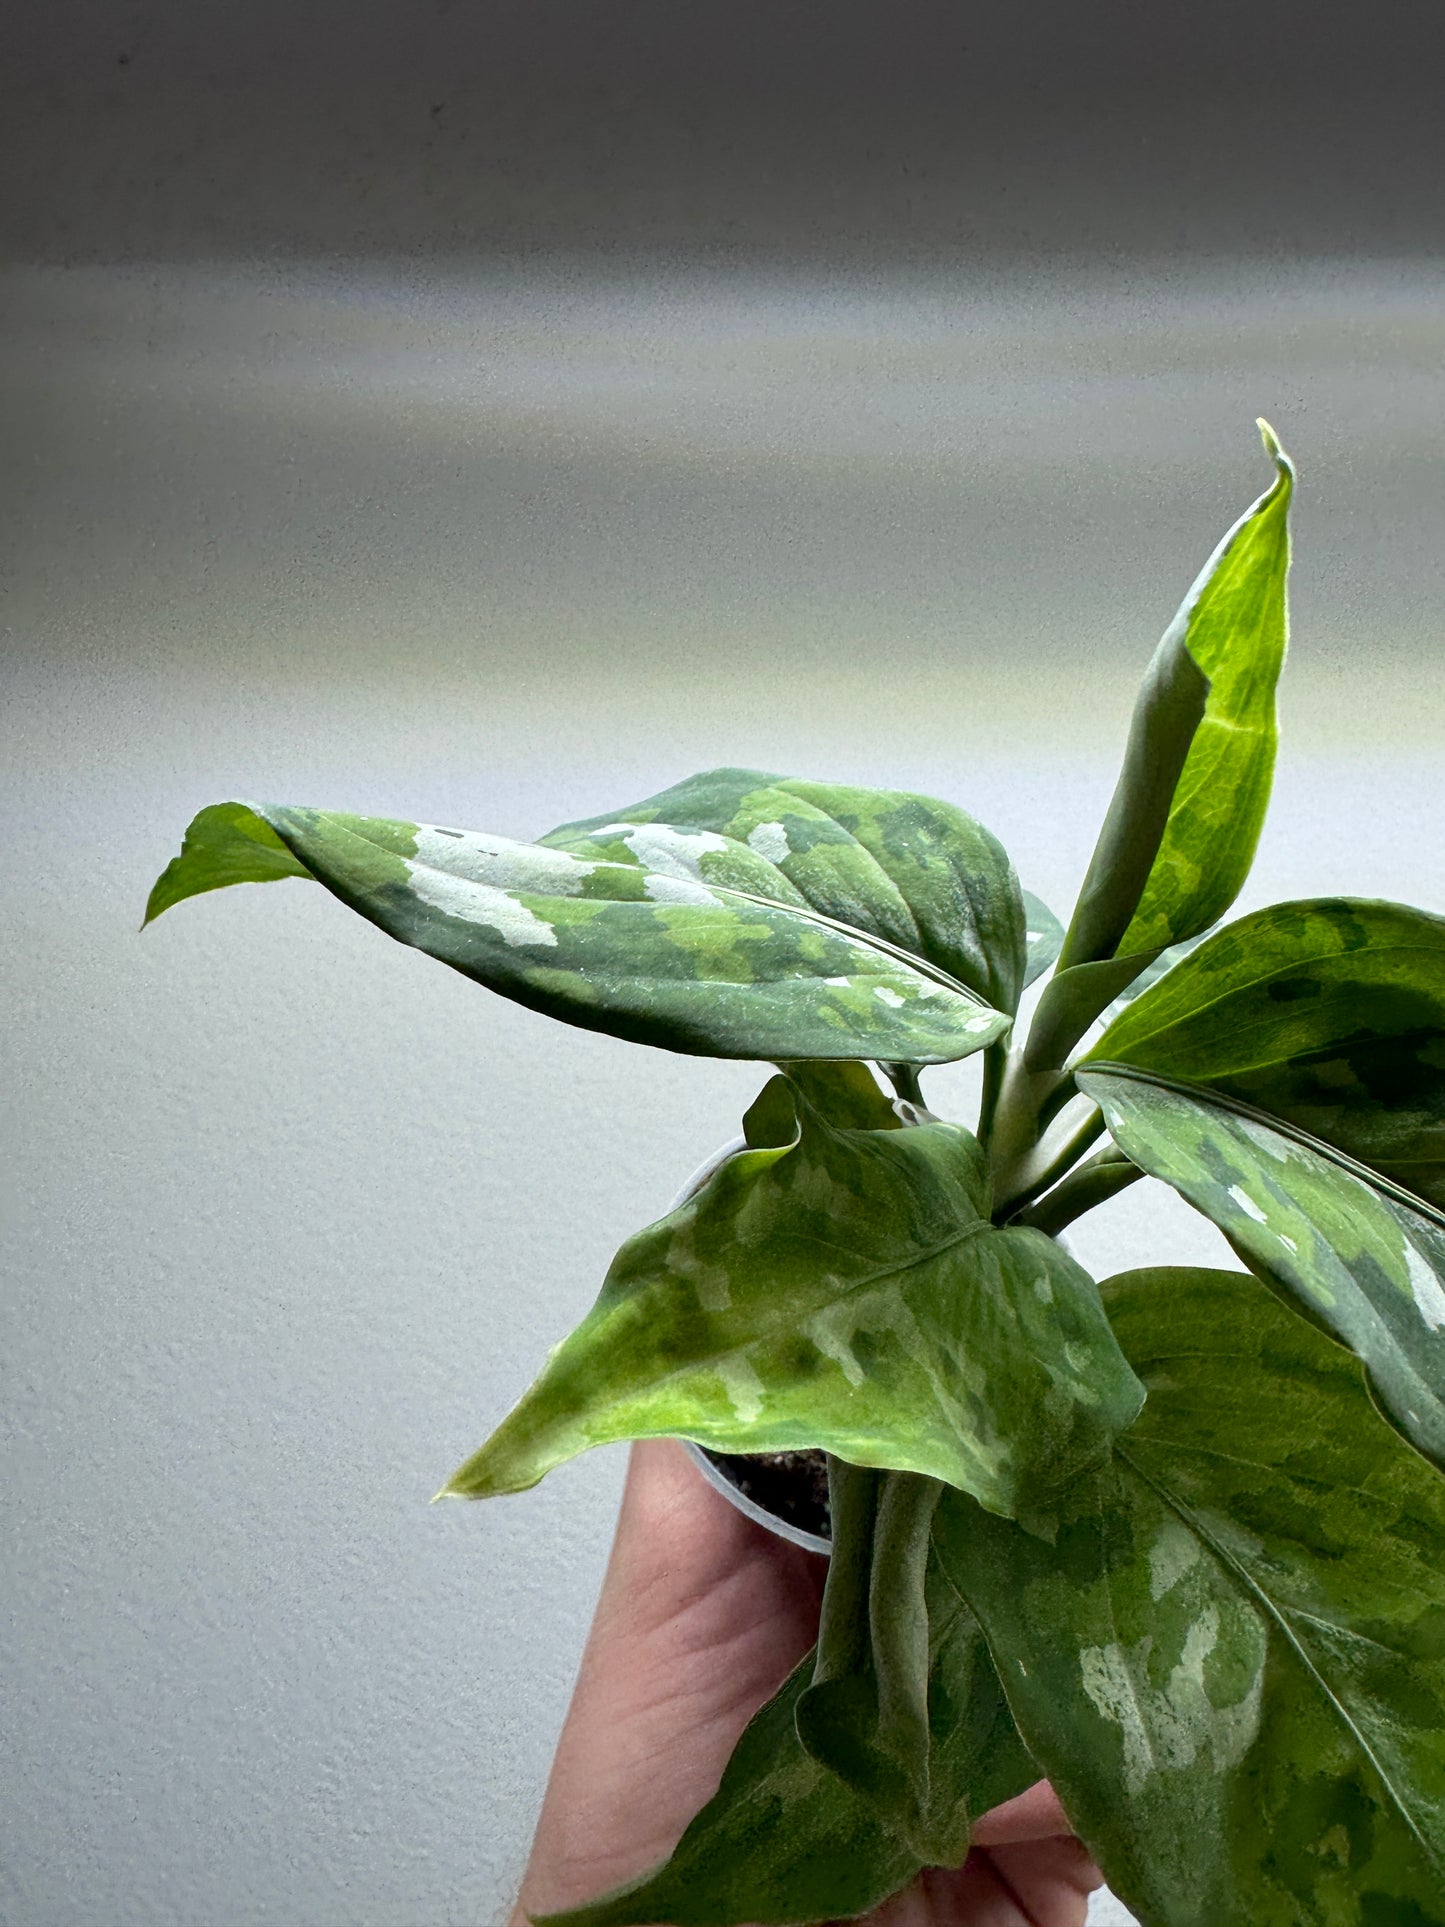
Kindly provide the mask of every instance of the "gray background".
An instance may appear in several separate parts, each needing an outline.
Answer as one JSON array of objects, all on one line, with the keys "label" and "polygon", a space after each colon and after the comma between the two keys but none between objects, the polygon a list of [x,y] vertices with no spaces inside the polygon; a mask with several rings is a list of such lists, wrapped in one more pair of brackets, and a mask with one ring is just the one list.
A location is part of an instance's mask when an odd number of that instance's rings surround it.
[{"label": "gray background", "polygon": [[[12,1088],[4,1158],[5,1728],[0,1765],[0,1918],[16,1925],[471,1927],[510,1900],[609,1535],[622,1458],[604,1450],[491,1507],[425,1505],[590,1302],[610,1254],[735,1125],[760,1075],[561,1030],[386,942],[320,892],[295,884],[207,897],[137,936],[143,895],[196,807],[229,795],[270,797],[531,834],[721,761],[926,789],[966,803],[1005,838],[1027,883],[1066,912],[1109,789],[1138,669],[1215,537],[1269,478],[1250,423],[1268,414],[1302,464],[1294,638],[1275,808],[1246,903],[1343,889],[1441,905],[1444,336],[1427,9],[1373,8],[1368,45],[1344,12],[1226,8],[1162,41],[1139,10],[1021,9],[1011,28],[954,10],[777,10],[497,8],[253,10],[233,23],[158,6],[21,9],[6,81],[0,406],[3,410],[5,951]],[[1212,1260],[1214,1236],[1173,1198],[1143,1184],[1080,1231],[1101,1272],[1155,1253]],[[964,1069],[932,1079],[940,1108],[967,1104]]]}]

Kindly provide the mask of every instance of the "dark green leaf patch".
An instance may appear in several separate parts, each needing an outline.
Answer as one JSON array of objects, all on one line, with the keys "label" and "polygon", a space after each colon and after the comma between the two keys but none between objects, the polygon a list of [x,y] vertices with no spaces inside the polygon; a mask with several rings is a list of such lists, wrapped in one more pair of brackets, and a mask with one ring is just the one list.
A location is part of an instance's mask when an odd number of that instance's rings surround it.
[{"label": "dark green leaf patch", "polygon": [[1292,1123],[1438,1206],[1445,1207],[1445,918],[1397,904],[1343,899],[1279,904],[1243,918],[1211,937],[1113,1021],[1089,1057],[1133,1066],[1231,1096]]}]

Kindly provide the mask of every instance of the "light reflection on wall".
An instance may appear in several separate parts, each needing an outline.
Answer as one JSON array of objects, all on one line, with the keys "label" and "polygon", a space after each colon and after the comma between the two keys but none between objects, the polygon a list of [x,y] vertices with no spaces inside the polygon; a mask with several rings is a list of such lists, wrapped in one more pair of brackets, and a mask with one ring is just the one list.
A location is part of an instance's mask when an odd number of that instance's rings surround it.
[{"label": "light reflection on wall", "polygon": [[63,655],[79,635],[116,666],[384,679],[393,667],[447,685],[479,673],[519,698],[552,675],[575,679],[593,705],[656,710],[754,684],[821,722],[875,711],[880,680],[891,684],[901,729],[966,728],[1007,705],[1017,729],[1035,725],[1042,664],[1093,726],[1114,714],[1100,687],[1146,652],[1219,529],[1267,479],[1251,423],[1268,414],[1300,462],[1297,723],[1329,738],[1334,715],[1389,741],[1431,728],[1408,689],[1432,655],[1445,580],[1438,530],[1445,501],[1445,305],[1439,268],[1323,265],[1182,272],[1147,263],[1071,275],[607,273],[557,262],[446,274],[393,269],[13,271],[7,281],[9,414],[31,458],[9,470],[24,649]]}]

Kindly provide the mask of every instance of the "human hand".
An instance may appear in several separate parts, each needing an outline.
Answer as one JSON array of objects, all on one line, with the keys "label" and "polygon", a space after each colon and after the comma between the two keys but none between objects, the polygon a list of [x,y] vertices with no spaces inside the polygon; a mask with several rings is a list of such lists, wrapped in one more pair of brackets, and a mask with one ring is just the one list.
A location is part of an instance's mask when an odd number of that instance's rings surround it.
[{"label": "human hand", "polygon": [[[814,1643],[827,1562],[755,1526],[701,1478],[678,1443],[654,1439],[633,1446],[612,1554],[554,1763],[513,1927],[525,1927],[526,1915],[574,1906],[640,1874],[667,1857],[698,1809],[712,1796],[742,1729]],[[866,1927],[1084,1927],[1088,1896],[1102,1881],[1050,1789],[1042,1782],[979,1821],[966,1865],[958,1871],[929,1870],[867,1917]]]}]

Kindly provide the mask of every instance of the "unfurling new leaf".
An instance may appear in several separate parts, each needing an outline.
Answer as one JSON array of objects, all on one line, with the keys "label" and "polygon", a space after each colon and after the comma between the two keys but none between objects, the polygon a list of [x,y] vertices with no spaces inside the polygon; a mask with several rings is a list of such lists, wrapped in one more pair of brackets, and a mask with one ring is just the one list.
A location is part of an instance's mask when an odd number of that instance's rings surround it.
[{"label": "unfurling new leaf", "polygon": [[860,1468],[832,1458],[829,1476],[832,1548],[812,1682],[797,1704],[797,1735],[809,1753],[870,1802],[923,1864],[949,1865],[961,1862],[967,1850],[971,1817],[955,1786],[934,1787],[930,1770],[928,1566],[932,1518],[943,1488],[938,1480]]},{"label": "unfurling new leaf", "polygon": [[1102,1008],[1163,950],[1207,929],[1232,904],[1248,874],[1267,808],[1277,743],[1275,693],[1287,642],[1288,513],[1294,481],[1292,466],[1267,425],[1260,426],[1276,471],[1276,481],[1229,532],[1203,570],[1160,643],[1139,693],[1121,774],[1059,958],[1059,969],[1036,1014],[1029,1045],[1031,1069],[1058,1064]]}]

